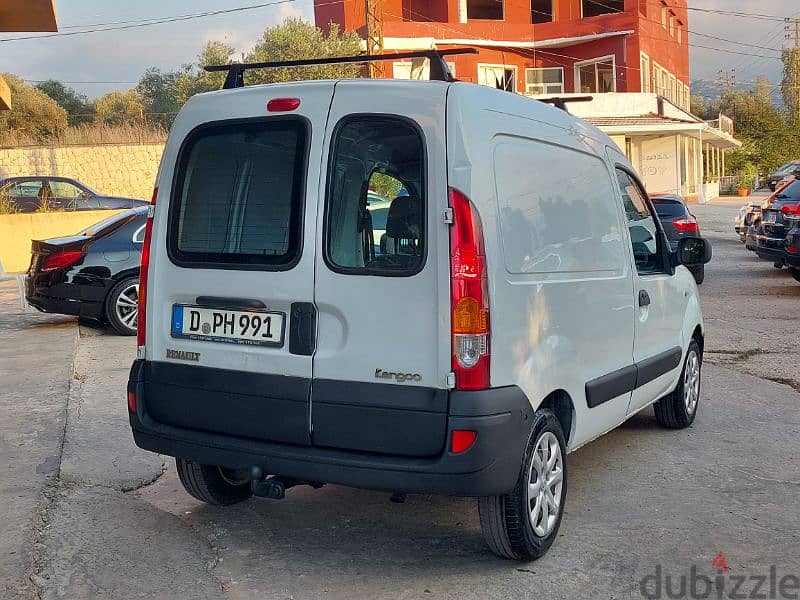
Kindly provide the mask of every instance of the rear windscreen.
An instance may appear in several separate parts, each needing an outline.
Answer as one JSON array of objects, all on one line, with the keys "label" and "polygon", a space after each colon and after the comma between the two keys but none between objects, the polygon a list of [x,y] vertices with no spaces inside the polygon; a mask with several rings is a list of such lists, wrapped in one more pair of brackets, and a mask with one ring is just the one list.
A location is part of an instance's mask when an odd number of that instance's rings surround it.
[{"label": "rear windscreen", "polygon": [[305,123],[297,118],[265,121],[223,123],[202,127],[189,136],[181,152],[172,200],[169,240],[170,254],[175,262],[189,266],[247,266],[269,268],[287,268],[299,258],[303,199],[305,181],[307,132]]},{"label": "rear windscreen", "polygon": [[682,217],[686,215],[686,209],[682,203],[666,200],[661,200],[657,199],[652,199],[654,206],[659,217],[666,218]]}]

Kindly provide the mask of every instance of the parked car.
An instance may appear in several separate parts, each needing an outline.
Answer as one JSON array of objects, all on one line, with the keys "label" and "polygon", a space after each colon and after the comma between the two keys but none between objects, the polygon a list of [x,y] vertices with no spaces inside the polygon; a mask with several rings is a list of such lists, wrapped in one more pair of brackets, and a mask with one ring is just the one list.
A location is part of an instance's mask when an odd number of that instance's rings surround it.
[{"label": "parked car", "polygon": [[794,279],[800,282],[800,208],[796,208],[789,214],[787,214],[787,218],[789,229],[784,245],[785,254],[784,261]]},{"label": "parked car", "polygon": [[792,182],[779,191],[762,210],[760,221],[760,230],[755,234],[756,244],[755,251],[759,258],[773,262],[776,267],[782,267],[784,263],[784,245],[789,228],[787,224],[786,215],[793,213],[796,207],[800,206],[800,180]]},{"label": "parked car", "polygon": [[[675,194],[665,194],[650,197],[669,241],[671,251],[676,253],[681,239],[687,237],[701,237],[699,225],[695,217],[689,210],[682,196]],[[704,264],[688,267],[698,285],[703,283],[705,266]]]},{"label": "parked car", "polygon": [[[674,253],[634,168],[607,135],[579,118],[530,98],[464,82],[365,79],[261,85],[196,95],[183,107],[171,130],[158,177],[154,216],[147,221],[141,276],[137,359],[131,369],[126,397],[134,440],[143,449],[176,457],[178,478],[188,493],[207,504],[230,505],[253,496],[283,498],[289,486],[335,484],[400,493],[427,493],[476,497],[487,545],[500,556],[527,561],[543,555],[557,537],[567,494],[567,455],[653,404],[658,424],[675,429],[691,426],[698,411],[704,332],[697,287],[688,269],[710,261],[711,244],[697,237],[683,237]],[[369,255],[364,214],[371,177],[378,172],[409,193],[391,201],[386,224],[387,251]]]},{"label": "parked car", "polygon": [[102,195],[76,180],[64,177],[11,177],[0,180],[0,196],[19,212],[34,212],[45,207],[57,210],[73,210],[78,211],[112,209],[128,209],[149,204],[146,200]]},{"label": "parked car", "polygon": [[747,235],[748,228],[753,225],[756,220],[760,218],[761,210],[761,204],[756,202],[752,202],[741,207],[734,221],[734,228],[740,239],[740,241],[745,242]]},{"label": "parked car", "polygon": [[758,245],[758,239],[764,235],[764,231],[761,221],[762,215],[762,211],[772,206],[778,196],[795,181],[794,177],[790,177],[780,183],[774,192],[765,200],[761,204],[755,203],[751,203],[741,208],[735,222],[735,229],[744,243],[747,250],[755,252]]},{"label": "parked car", "polygon": [[116,214],[75,235],[32,242],[32,258],[26,280],[26,296],[29,303],[43,312],[74,315],[107,322],[121,335],[135,335],[138,311],[139,268],[147,211],[146,206]]},{"label": "parked car", "polygon": [[796,175],[800,174],[800,160],[793,160],[783,165],[767,176],[766,181],[767,184],[772,191],[775,191],[780,181],[789,175]]}]

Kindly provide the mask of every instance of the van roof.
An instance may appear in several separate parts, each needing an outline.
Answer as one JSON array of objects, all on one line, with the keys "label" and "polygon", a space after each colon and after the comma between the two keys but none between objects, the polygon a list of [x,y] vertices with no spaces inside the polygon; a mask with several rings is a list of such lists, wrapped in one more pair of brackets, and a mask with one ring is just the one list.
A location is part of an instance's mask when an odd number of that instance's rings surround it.
[{"label": "van roof", "polygon": [[602,131],[587,121],[549,104],[522,95],[472,83],[458,81],[450,82],[421,80],[355,78],[325,79],[250,85],[243,87],[216,90],[198,94],[191,98],[189,102],[212,102],[235,96],[265,93],[287,94],[290,90],[301,90],[306,87],[324,87],[342,84],[363,86],[375,92],[385,89],[396,93],[396,87],[413,87],[418,93],[423,94],[428,90],[450,88],[450,93],[458,93],[461,99],[481,104],[484,109],[535,120],[565,129],[577,130],[579,134],[602,144],[614,146],[614,142]]}]

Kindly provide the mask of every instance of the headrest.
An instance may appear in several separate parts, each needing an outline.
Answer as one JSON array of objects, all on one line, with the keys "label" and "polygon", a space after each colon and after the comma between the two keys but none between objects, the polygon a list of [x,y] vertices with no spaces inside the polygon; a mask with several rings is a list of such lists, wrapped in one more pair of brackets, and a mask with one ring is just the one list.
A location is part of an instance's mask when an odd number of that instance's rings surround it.
[{"label": "headrest", "polygon": [[387,217],[386,232],[388,237],[399,239],[419,239],[421,227],[421,218],[420,203],[417,198],[410,196],[401,196],[396,198],[391,202]]}]

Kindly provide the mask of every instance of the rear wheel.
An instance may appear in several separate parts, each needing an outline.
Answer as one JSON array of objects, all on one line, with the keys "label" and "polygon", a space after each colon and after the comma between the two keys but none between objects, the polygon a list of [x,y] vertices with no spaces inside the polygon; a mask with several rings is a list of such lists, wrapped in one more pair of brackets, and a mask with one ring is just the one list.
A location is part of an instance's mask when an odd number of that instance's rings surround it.
[{"label": "rear wheel", "polygon": [[682,374],[677,387],[673,392],[660,400],[654,405],[656,420],[661,426],[674,429],[679,429],[688,427],[692,424],[696,417],[700,393],[702,355],[697,341],[693,340],[689,346],[685,360]]},{"label": "rear wheel", "polygon": [[557,536],[563,513],[567,490],[566,445],[561,425],[552,411],[546,409],[538,411],[526,449],[522,468],[515,487],[511,494],[479,498],[478,504],[481,526],[486,543],[495,554],[505,558],[528,561],[536,559],[545,554]]},{"label": "rear wheel", "polygon": [[249,498],[252,494],[250,480],[238,472],[220,467],[200,464],[186,459],[176,458],[176,465],[179,478],[186,491],[195,498],[201,501],[212,505],[225,506],[241,502]]},{"label": "rear wheel", "polygon": [[106,303],[106,318],[115,331],[121,335],[131,336],[136,334],[137,330],[139,277],[126,277],[114,286],[108,296]]}]

